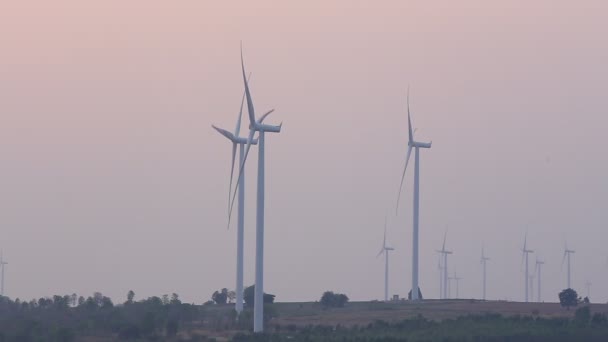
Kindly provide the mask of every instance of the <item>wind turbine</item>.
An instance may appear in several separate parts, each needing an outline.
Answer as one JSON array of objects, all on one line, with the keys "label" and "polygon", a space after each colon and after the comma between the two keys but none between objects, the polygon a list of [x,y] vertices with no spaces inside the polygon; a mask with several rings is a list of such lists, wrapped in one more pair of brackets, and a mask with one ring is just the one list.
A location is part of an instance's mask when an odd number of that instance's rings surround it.
[{"label": "wind turbine", "polygon": [[443,286],[439,286],[443,288],[443,297],[444,299],[448,298],[448,283],[447,285],[448,279],[448,255],[454,253],[451,251],[449,251],[445,249],[447,234],[447,230],[445,231],[443,242],[442,249],[436,252],[440,253],[440,257],[443,261],[442,267],[443,275]]},{"label": "wind turbine", "polygon": [[542,301],[541,296],[541,267],[545,262],[538,259],[538,257],[537,256],[536,263],[536,268],[537,286],[538,286],[537,291],[537,301],[540,302]]},{"label": "wind turbine", "polygon": [[575,251],[570,249],[569,250],[566,242],[564,245],[564,252],[562,262],[562,267],[563,269],[563,264],[566,258],[567,258],[567,288],[571,288],[571,254],[575,253]]},{"label": "wind turbine", "polygon": [[384,236],[383,241],[383,245],[380,251],[377,256],[378,257],[382,255],[383,253],[385,256],[385,273],[384,296],[384,300],[388,302],[388,294],[389,272],[389,252],[394,250],[394,248],[390,247],[387,246],[386,241],[386,234],[387,226],[386,219],[385,217]]},{"label": "wind turbine", "polygon": [[407,155],[399,192],[397,203],[397,209],[398,209],[400,197],[405,175],[412,149],[415,149],[415,159],[413,203],[413,233],[412,264],[412,294],[411,299],[414,301],[419,299],[419,280],[418,276],[419,270],[419,259],[418,261],[419,252],[418,248],[419,242],[419,176],[419,148],[431,148],[431,143],[418,142],[414,140],[409,105],[409,89],[408,87],[407,100],[408,122],[408,131],[409,135]]},{"label": "wind turbine", "polygon": [[258,133],[258,168],[257,191],[256,226],[256,249],[254,307],[254,332],[263,332],[263,290],[264,286],[263,282],[264,252],[264,191],[265,171],[264,167],[265,161],[264,146],[265,148],[265,133],[280,133],[282,124],[277,126],[264,124],[263,121],[273,110],[268,111],[256,121],[253,102],[246,77],[242,51],[241,47],[241,58],[243,81],[244,82],[248,113],[250,121],[250,130],[244,157],[240,167],[239,175],[232,201],[231,208],[232,208],[243,172],[244,167],[256,130]]},{"label": "wind turbine", "polygon": [[443,280],[443,255],[440,253],[438,253],[438,261],[437,268],[439,271],[439,299],[443,299],[443,292],[444,294],[443,285],[444,287]]},{"label": "wind turbine", "polygon": [[[243,268],[244,232],[244,216],[245,178],[242,174],[239,180],[238,203],[237,226],[237,252],[236,283],[236,298],[235,309],[238,315],[243,311]],[[243,163],[245,152],[245,146],[248,142],[247,138],[239,137],[243,107],[245,99],[245,93],[243,93],[241,104],[234,133],[232,133],[224,129],[212,125],[213,128],[232,142],[232,160],[230,178],[228,204],[229,217],[228,226],[230,223],[230,214],[231,196],[233,177],[236,155],[237,145],[239,148],[239,164]],[[258,139],[252,139],[251,144],[256,145]]]},{"label": "wind turbine", "polygon": [[0,259],[1,275],[0,294],[0,296],[4,296],[4,282],[5,278],[4,273],[5,267],[8,263],[4,261],[2,252],[0,249]]},{"label": "wind turbine", "polygon": [[587,290],[587,297],[590,301],[591,296],[590,298],[590,290],[592,283],[588,281],[585,283]]},{"label": "wind turbine", "polygon": [[459,281],[463,279],[462,278],[457,276],[455,271],[454,273],[454,277],[451,279],[454,279],[456,282],[456,296],[455,298],[459,299]]},{"label": "wind turbine", "polygon": [[525,287],[524,285],[525,291],[525,302],[529,301],[528,296],[529,282],[528,284],[529,278],[529,273],[528,256],[530,253],[534,253],[534,251],[529,249],[527,249],[527,233],[526,233],[522,250],[522,262],[523,264],[525,258]]},{"label": "wind turbine", "polygon": [[490,258],[485,256],[484,249],[482,246],[480,263],[482,264],[483,272],[483,294],[482,299],[485,300],[486,300],[486,264],[489,259],[490,261]]}]

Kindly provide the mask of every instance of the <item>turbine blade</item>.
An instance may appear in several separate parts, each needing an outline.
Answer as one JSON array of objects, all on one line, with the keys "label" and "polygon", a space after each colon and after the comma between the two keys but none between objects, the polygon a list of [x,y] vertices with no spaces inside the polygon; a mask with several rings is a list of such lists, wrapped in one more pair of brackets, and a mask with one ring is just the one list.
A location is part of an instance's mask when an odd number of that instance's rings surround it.
[{"label": "turbine blade", "polygon": [[383,248],[386,248],[386,233],[387,227],[386,216],[385,218],[384,233],[383,244]]},{"label": "turbine blade", "polygon": [[399,190],[396,208],[396,213],[397,215],[400,199],[401,194],[405,175],[409,161],[412,149],[412,146],[408,146],[408,148],[405,165],[403,172],[403,173]]},{"label": "turbine blade", "polygon": [[409,143],[412,143],[413,141],[413,133],[412,128],[410,111],[409,100],[409,87],[408,85],[407,96],[407,103],[408,121],[408,125],[409,139]]},{"label": "turbine blade", "polygon": [[230,140],[234,142],[235,140],[235,136],[230,132],[224,129],[217,127],[214,125],[211,126],[218,132]]},{"label": "turbine blade", "polygon": [[263,115],[258,121],[260,124],[263,123],[264,119],[269,115],[274,112],[274,109],[272,109],[270,110]]},{"label": "turbine blade", "polygon": [[250,127],[255,127],[255,117],[254,108],[250,92],[247,81],[245,72],[243,55],[242,48],[242,44],[241,47],[241,54],[242,74],[245,87],[245,93],[247,101],[247,105],[250,122]]},{"label": "turbine blade", "polygon": [[229,194],[228,201],[228,214],[230,217],[230,213],[231,197],[230,199],[231,194],[233,179],[234,170],[236,154],[237,145],[234,141],[233,143],[232,150],[232,156],[231,169],[230,176],[229,191],[228,196]]},{"label": "turbine blade", "polygon": [[447,227],[446,230],[444,234],[443,244],[442,247],[442,251],[445,251],[445,247],[447,235]]},{"label": "turbine blade", "polygon": [[228,227],[229,227],[231,219],[231,215],[234,204],[236,198],[237,192],[239,186],[240,180],[243,174],[245,165],[252,142],[255,131],[252,126],[251,130],[250,128],[250,133],[247,140],[247,144],[243,158],[243,160],[240,164],[239,172],[234,192],[232,198],[229,210],[228,221]]},{"label": "turbine blade", "polygon": [[[245,91],[244,90],[241,103],[238,117],[236,126],[234,134],[236,136],[234,137],[238,137],[240,133],[240,129],[242,118],[242,113],[246,95]],[[251,77],[251,73],[250,72],[247,79],[247,83],[249,82]]]}]

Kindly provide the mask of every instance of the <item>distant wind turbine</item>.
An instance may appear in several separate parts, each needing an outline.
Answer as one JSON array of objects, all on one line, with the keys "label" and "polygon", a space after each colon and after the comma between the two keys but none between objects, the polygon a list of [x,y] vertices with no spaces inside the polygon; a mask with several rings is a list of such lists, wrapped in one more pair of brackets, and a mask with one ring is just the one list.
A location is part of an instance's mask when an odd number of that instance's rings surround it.
[{"label": "distant wind turbine", "polygon": [[254,301],[254,332],[263,332],[263,290],[264,286],[263,282],[264,252],[264,205],[265,157],[264,151],[265,143],[265,133],[280,133],[282,124],[278,126],[263,124],[264,119],[274,110],[268,111],[256,121],[253,102],[246,77],[242,51],[241,48],[241,55],[242,73],[250,122],[249,126],[250,130],[244,157],[240,167],[239,175],[232,201],[231,208],[232,208],[243,172],[245,163],[256,131],[258,132],[258,171],[256,221],[256,267]]},{"label": "distant wind turbine", "polygon": [[463,279],[462,278],[457,276],[456,273],[457,272],[454,272],[454,276],[453,278],[456,282],[456,297],[454,298],[458,299],[459,297],[459,281]]},{"label": "distant wind turbine", "polygon": [[0,296],[4,296],[5,292],[5,285],[4,287],[5,279],[5,274],[4,276],[5,267],[8,263],[3,259],[3,253],[0,249],[0,258],[1,276],[0,295]]},{"label": "distant wind turbine", "polygon": [[542,302],[541,291],[541,267],[545,262],[538,259],[538,257],[537,256],[536,263],[536,267],[537,287],[538,285],[537,292],[537,300],[538,302]]},{"label": "distant wind turbine", "polygon": [[489,259],[490,261],[490,258],[485,256],[484,250],[483,246],[482,248],[480,262],[482,264],[483,278],[483,288],[482,299],[485,300],[486,300],[486,264]]},{"label": "distant wind turbine", "polygon": [[415,154],[413,204],[413,222],[412,275],[412,282],[411,299],[414,301],[419,300],[419,256],[419,173],[419,148],[431,148],[431,143],[418,142],[414,140],[409,105],[409,89],[408,87],[407,100],[408,122],[408,132],[409,134],[407,155],[397,201],[397,209],[398,211],[399,202],[405,176],[405,175],[412,149],[415,148]]},{"label": "distant wind turbine", "polygon": [[442,287],[440,283],[440,287],[443,291],[442,298],[444,299],[448,298],[448,283],[447,285],[448,279],[448,255],[454,252],[446,250],[447,229],[444,234],[442,249],[437,251],[440,255],[440,260],[443,260],[440,263],[440,269],[443,273],[441,278],[440,276],[440,282],[442,282]]},{"label": "distant wind turbine", "polygon": [[527,233],[526,233],[522,250],[522,263],[523,263],[525,259],[525,287],[524,285],[525,291],[525,302],[529,301],[528,293],[529,285],[528,280],[529,282],[529,271],[528,256],[529,254],[534,252],[534,251],[527,248]]},{"label": "distant wind turbine", "polygon": [[586,285],[587,293],[587,297],[590,301],[591,296],[590,295],[590,291],[592,283],[588,281],[584,284]]},{"label": "distant wind turbine", "polygon": [[570,249],[569,250],[566,242],[564,245],[564,252],[562,262],[562,269],[565,260],[567,257],[567,288],[571,288],[571,254],[575,253],[575,251]]},{"label": "distant wind turbine", "polygon": [[[243,173],[239,180],[238,203],[237,226],[237,252],[236,283],[236,296],[235,309],[238,315],[243,311],[243,277],[244,223],[244,216],[245,178]],[[245,93],[243,93],[241,104],[234,133],[232,133],[224,129],[212,125],[213,128],[232,142],[232,159],[230,179],[228,194],[228,215],[230,224],[230,215],[231,195],[237,145],[239,148],[239,164],[243,163],[244,157],[244,148],[248,142],[247,138],[239,137],[243,107],[245,99]],[[258,139],[252,139],[251,144],[256,145]]]},{"label": "distant wind turbine", "polygon": [[377,256],[378,257],[382,255],[383,253],[385,256],[385,273],[384,296],[384,300],[387,301],[389,300],[388,294],[389,274],[389,252],[394,250],[394,248],[390,247],[387,246],[386,239],[386,234],[387,226],[386,219],[385,217],[384,236],[383,241],[383,245],[380,251]]}]

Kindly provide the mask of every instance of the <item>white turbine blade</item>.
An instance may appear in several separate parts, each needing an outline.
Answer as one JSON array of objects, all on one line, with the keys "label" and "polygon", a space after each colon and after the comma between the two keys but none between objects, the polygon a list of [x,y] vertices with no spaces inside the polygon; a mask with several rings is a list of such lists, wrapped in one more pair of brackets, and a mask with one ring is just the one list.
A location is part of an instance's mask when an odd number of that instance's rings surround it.
[{"label": "white turbine blade", "polygon": [[241,55],[242,71],[243,79],[245,87],[245,92],[247,101],[247,105],[250,122],[250,127],[255,127],[255,117],[254,108],[246,76],[245,72],[243,56],[242,49],[242,45],[241,47]]},{"label": "white turbine blade", "polygon": [[234,142],[235,138],[235,136],[230,132],[224,129],[217,127],[213,125],[211,126],[218,132],[230,140]]},{"label": "white turbine blade", "polygon": [[407,98],[407,103],[408,121],[408,127],[409,139],[409,143],[412,143],[413,141],[413,134],[411,120],[410,112],[409,99],[409,87],[408,85]]},{"label": "white turbine blade", "polygon": [[274,109],[271,109],[262,116],[261,117],[258,121],[260,124],[263,123],[264,119],[269,115],[274,112]]},{"label": "white turbine blade", "polygon": [[385,249],[383,247],[378,254],[375,256],[378,257],[384,254],[385,253]]},{"label": "white turbine blade", "polygon": [[232,156],[231,169],[230,176],[229,191],[228,196],[229,194],[228,201],[228,214],[230,217],[230,210],[231,198],[230,198],[233,180],[233,176],[235,163],[237,144],[233,141],[232,152]]},{"label": "white turbine blade", "polygon": [[[243,108],[246,95],[245,90],[242,97],[242,99],[238,117],[236,126],[234,134],[236,138],[237,137],[238,137],[240,133],[240,130],[242,115]],[[249,75],[247,79],[247,83],[249,82],[251,77],[251,73],[249,73]]]},{"label": "white turbine blade", "polygon": [[232,198],[229,210],[228,222],[228,226],[229,228],[231,217],[231,215],[234,204],[236,198],[237,192],[239,186],[240,180],[243,174],[245,165],[247,158],[252,142],[255,131],[252,126],[251,130],[250,128],[250,133],[247,140],[247,145],[245,150],[245,154],[244,154],[242,163],[240,165],[239,172],[234,192]]},{"label": "white turbine blade", "polygon": [[566,258],[567,252],[567,250],[564,250],[563,258],[562,261],[561,265],[561,269],[563,269],[563,266]]},{"label": "white turbine blade", "polygon": [[383,248],[386,248],[386,233],[387,227],[386,216],[385,218],[384,233],[383,244]]},{"label": "white turbine blade", "polygon": [[412,149],[412,146],[408,146],[408,148],[405,165],[403,172],[403,173],[400,186],[399,189],[398,198],[396,208],[396,212],[397,214],[398,210],[400,199],[401,194],[404,180],[408,164]]}]

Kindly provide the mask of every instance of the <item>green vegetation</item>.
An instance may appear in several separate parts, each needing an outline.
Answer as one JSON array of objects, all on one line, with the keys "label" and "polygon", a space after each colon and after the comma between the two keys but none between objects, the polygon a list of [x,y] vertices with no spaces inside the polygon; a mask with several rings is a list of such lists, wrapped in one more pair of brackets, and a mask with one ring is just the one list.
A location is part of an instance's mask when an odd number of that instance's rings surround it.
[{"label": "green vegetation", "polygon": [[260,341],[291,341],[295,342],[304,341],[357,341],[361,342],[368,341],[429,341],[547,341],[606,341],[608,337],[608,326],[605,314],[598,314],[598,319],[589,319],[589,308],[580,308],[581,312],[572,320],[564,318],[536,318],[525,316],[504,317],[498,314],[474,315],[469,315],[455,319],[449,319],[439,322],[428,320],[421,316],[393,323],[378,320],[364,326],[342,327],[344,326],[310,325],[299,329],[293,326],[281,327],[275,327],[275,332],[257,335],[238,333],[233,340],[237,342]]},{"label": "green vegetation", "polygon": [[324,292],[320,300],[321,305],[322,304],[324,308],[339,307],[344,307],[344,305],[348,302],[349,298],[344,294],[335,293],[331,291],[328,291]]},{"label": "green vegetation", "polygon": [[569,310],[569,308],[573,306],[577,306],[580,300],[579,301],[578,295],[576,291],[570,288],[564,290],[559,293],[559,300],[561,305]]},{"label": "green vegetation", "polygon": [[[150,297],[138,301],[133,291],[129,291],[125,303],[115,304],[107,297],[98,292],[86,298],[75,295],[55,296],[26,302],[0,297],[0,341],[70,341],[101,342],[122,340],[131,341],[280,341],[410,341],[608,341],[608,306],[604,304],[585,305],[577,298],[578,310],[568,310],[556,303],[523,303],[464,300],[409,302],[349,302],[347,295],[326,291],[319,302],[273,304],[274,296],[266,294],[265,313],[265,334],[255,334],[251,332],[253,313],[250,305],[238,317],[232,305],[209,302],[199,305],[183,303],[177,294]],[[229,292],[222,289],[211,296],[224,295],[229,299]],[[508,317],[494,312],[510,312]],[[253,286],[246,291],[253,294]],[[218,303],[226,303],[221,297]]]}]

